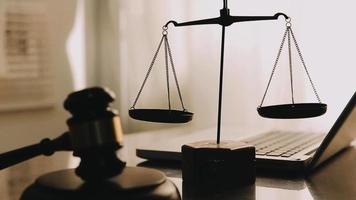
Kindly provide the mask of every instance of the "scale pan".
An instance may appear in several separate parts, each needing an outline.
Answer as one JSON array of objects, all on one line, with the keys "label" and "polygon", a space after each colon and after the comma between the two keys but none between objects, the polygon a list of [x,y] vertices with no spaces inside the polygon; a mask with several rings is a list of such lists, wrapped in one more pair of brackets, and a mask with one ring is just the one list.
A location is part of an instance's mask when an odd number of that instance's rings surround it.
[{"label": "scale pan", "polygon": [[278,105],[266,106],[257,108],[257,110],[260,116],[267,118],[284,119],[289,119],[308,118],[315,117],[323,115],[327,110],[327,105],[322,103],[301,103],[297,104],[288,104]]},{"label": "scale pan", "polygon": [[134,119],[139,120],[152,122],[169,123],[186,123],[192,120],[193,116],[193,113],[188,112],[184,111],[176,110],[152,109],[130,109],[129,112],[129,116]]}]

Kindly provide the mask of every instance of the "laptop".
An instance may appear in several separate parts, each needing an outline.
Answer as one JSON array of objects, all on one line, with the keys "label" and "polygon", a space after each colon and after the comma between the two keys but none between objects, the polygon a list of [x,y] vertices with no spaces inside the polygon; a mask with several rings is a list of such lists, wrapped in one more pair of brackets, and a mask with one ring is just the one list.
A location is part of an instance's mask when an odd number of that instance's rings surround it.
[{"label": "laptop", "polygon": [[[298,132],[273,131],[240,140],[256,147],[256,166],[257,172],[270,172],[274,171],[279,172],[289,172],[306,173],[311,171],[320,165],[351,145],[352,141],[356,139],[356,109],[354,109],[356,101],[356,91],[346,106],[343,111],[327,134],[314,134]],[[181,161],[181,151],[180,147],[184,144],[194,141],[181,141],[177,140],[174,145],[167,143],[166,147],[159,148],[145,147],[136,149],[136,156],[150,160]],[[171,150],[172,145],[175,149]]]}]

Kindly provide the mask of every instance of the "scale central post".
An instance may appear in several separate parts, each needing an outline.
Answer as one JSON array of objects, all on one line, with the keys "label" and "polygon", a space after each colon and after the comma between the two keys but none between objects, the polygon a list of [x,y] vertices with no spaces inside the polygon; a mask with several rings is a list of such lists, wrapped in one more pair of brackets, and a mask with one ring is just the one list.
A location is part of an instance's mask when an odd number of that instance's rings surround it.
[{"label": "scale central post", "polygon": [[221,124],[221,118],[222,100],[223,84],[224,66],[224,58],[225,40],[225,26],[222,26],[222,31],[221,48],[220,67],[220,71],[219,88],[219,92],[218,109],[218,113],[217,132],[217,144],[220,144],[220,140]]},{"label": "scale central post", "polygon": [[283,16],[286,19],[290,18],[286,14],[282,13],[278,13],[273,16],[231,16],[228,7],[228,0],[223,0],[223,7],[220,11],[220,17],[199,20],[180,23],[172,20],[166,23],[164,27],[167,28],[169,24],[173,23],[172,24],[177,27],[184,26],[205,25],[214,24],[222,26],[221,49],[220,66],[219,89],[218,110],[217,133],[217,141],[216,139],[217,144],[220,144],[221,133],[221,115],[223,95],[223,85],[224,65],[224,61],[225,39],[225,31],[226,27],[238,22],[256,21],[265,20],[276,20],[279,16]]}]

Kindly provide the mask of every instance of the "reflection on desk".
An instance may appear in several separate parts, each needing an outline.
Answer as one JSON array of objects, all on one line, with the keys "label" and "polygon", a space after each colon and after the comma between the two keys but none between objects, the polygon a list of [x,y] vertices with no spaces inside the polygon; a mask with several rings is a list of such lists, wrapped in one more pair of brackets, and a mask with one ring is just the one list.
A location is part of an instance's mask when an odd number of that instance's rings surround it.
[{"label": "reflection on desk", "polygon": [[[198,199],[213,200],[234,200],[239,199],[243,200],[270,199],[277,199],[300,200],[312,200],[314,199],[309,191],[307,187],[299,190],[291,190],[276,188],[260,186],[257,182],[255,186],[249,186],[242,188],[237,189],[233,191],[228,191],[224,193],[217,194],[213,192],[208,195],[198,197],[196,196],[192,197],[183,190],[181,189],[183,188],[182,179],[178,178],[170,178],[177,186],[179,188],[184,200]],[[304,182],[299,182],[302,184],[305,186]]]}]

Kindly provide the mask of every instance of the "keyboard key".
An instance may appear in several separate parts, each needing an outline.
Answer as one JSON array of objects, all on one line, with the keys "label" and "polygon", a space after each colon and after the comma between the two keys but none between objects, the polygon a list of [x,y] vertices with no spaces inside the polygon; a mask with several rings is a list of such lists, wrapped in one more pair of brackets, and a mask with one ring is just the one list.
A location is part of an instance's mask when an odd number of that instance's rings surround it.
[{"label": "keyboard key", "polygon": [[266,155],[266,152],[256,152],[256,155]]},{"label": "keyboard key", "polygon": [[289,154],[282,154],[281,157],[291,157],[293,155]]},{"label": "keyboard key", "polygon": [[274,152],[270,152],[272,153],[267,153],[267,156],[281,156],[282,154],[283,153]]}]

